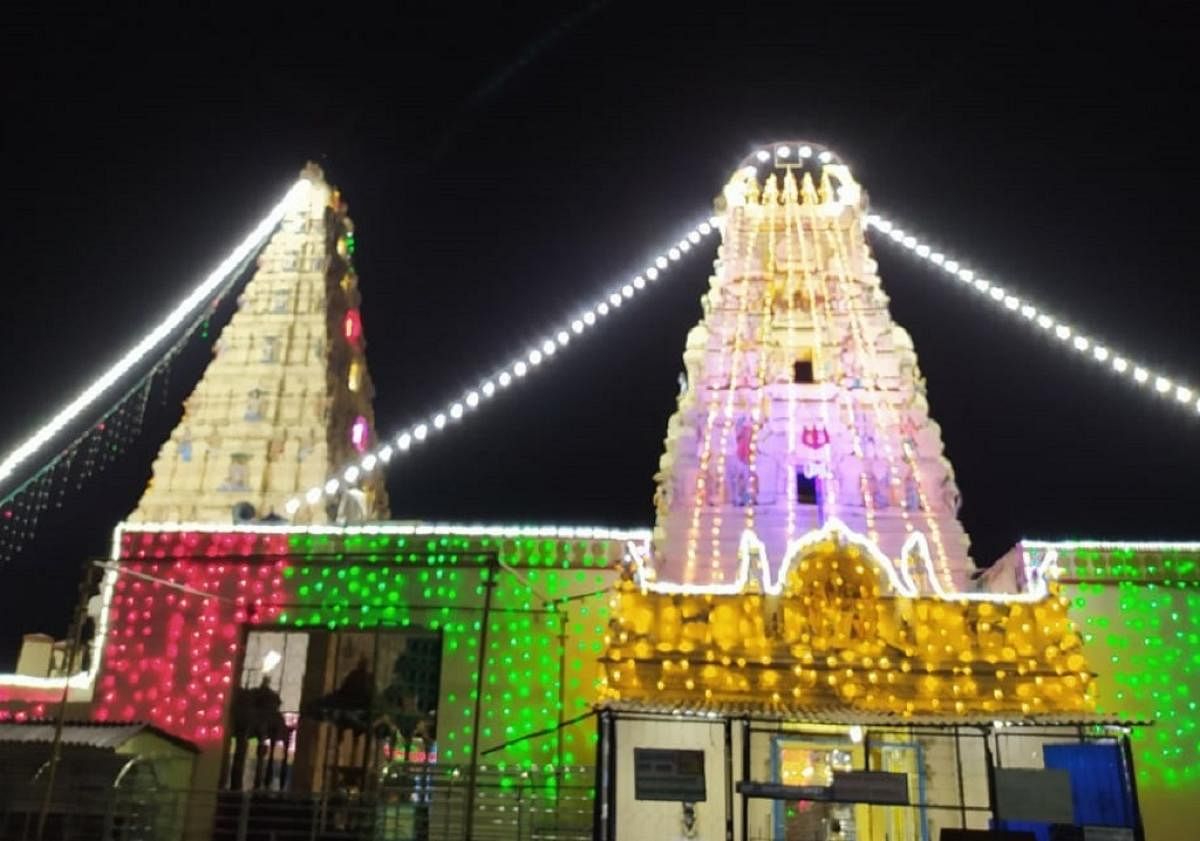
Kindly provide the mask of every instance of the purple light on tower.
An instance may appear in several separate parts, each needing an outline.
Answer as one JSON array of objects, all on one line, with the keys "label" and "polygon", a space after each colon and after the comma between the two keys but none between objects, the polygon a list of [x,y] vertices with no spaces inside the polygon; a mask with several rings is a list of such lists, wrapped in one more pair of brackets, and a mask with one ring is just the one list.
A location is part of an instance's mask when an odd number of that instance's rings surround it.
[{"label": "purple light on tower", "polygon": [[368,447],[369,429],[368,421],[361,415],[356,417],[351,427],[350,434],[351,442],[355,449],[360,453],[365,452]]}]

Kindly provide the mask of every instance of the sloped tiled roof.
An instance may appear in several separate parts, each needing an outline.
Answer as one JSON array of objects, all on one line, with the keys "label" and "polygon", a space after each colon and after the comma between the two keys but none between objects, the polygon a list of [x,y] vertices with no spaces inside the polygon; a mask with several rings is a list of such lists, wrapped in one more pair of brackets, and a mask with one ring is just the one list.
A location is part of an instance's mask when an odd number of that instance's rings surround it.
[{"label": "sloped tiled roof", "polygon": [[[79,745],[114,750],[141,732],[149,732],[162,739],[195,752],[197,748],[190,743],[165,732],[147,723],[131,722],[125,723],[74,722],[63,724],[61,743],[68,745]],[[54,738],[55,726],[53,722],[38,721],[25,723],[0,722],[0,743],[51,743]]]}]

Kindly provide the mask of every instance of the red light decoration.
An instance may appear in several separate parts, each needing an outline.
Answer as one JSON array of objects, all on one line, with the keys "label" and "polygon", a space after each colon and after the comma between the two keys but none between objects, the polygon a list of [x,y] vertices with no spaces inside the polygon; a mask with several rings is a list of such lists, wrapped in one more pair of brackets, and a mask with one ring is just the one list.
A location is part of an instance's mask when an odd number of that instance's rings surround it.
[{"label": "red light decoration", "polygon": [[111,601],[111,628],[96,691],[93,717],[100,721],[149,721],[162,729],[202,745],[219,741],[223,734],[223,719],[242,643],[242,625],[272,624],[278,617],[284,600],[283,571],[287,565],[288,535],[246,534],[147,533],[123,538],[121,568],[163,580],[154,582],[123,574],[116,581]]},{"label": "red light decoration", "polygon": [[363,334],[360,311],[356,308],[351,308],[346,312],[342,322],[343,334],[347,341],[357,347],[361,342]]}]

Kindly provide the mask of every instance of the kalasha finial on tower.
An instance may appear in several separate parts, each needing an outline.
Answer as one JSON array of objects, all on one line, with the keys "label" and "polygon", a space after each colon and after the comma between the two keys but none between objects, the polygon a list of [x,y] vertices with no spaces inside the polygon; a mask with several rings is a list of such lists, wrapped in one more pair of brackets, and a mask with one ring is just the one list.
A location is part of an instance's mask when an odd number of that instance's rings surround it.
[{"label": "kalasha finial on tower", "polygon": [[308,161],[300,173],[300,178],[309,180],[316,184],[321,184],[325,183],[325,178],[323,170],[320,165],[313,161]]}]

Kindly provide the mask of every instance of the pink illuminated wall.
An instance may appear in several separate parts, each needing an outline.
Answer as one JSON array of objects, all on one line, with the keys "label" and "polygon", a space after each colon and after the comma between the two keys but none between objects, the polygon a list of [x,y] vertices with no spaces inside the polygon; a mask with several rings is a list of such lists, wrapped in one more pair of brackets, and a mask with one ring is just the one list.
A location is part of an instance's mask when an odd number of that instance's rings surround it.
[{"label": "pink illuminated wall", "polygon": [[242,639],[242,625],[272,623],[279,615],[285,596],[282,577],[288,549],[288,535],[246,534],[143,533],[124,536],[121,549],[123,573],[114,585],[110,611],[110,632],[97,684],[93,715],[99,721],[146,721],[201,745],[221,739],[224,713],[231,692]]}]

